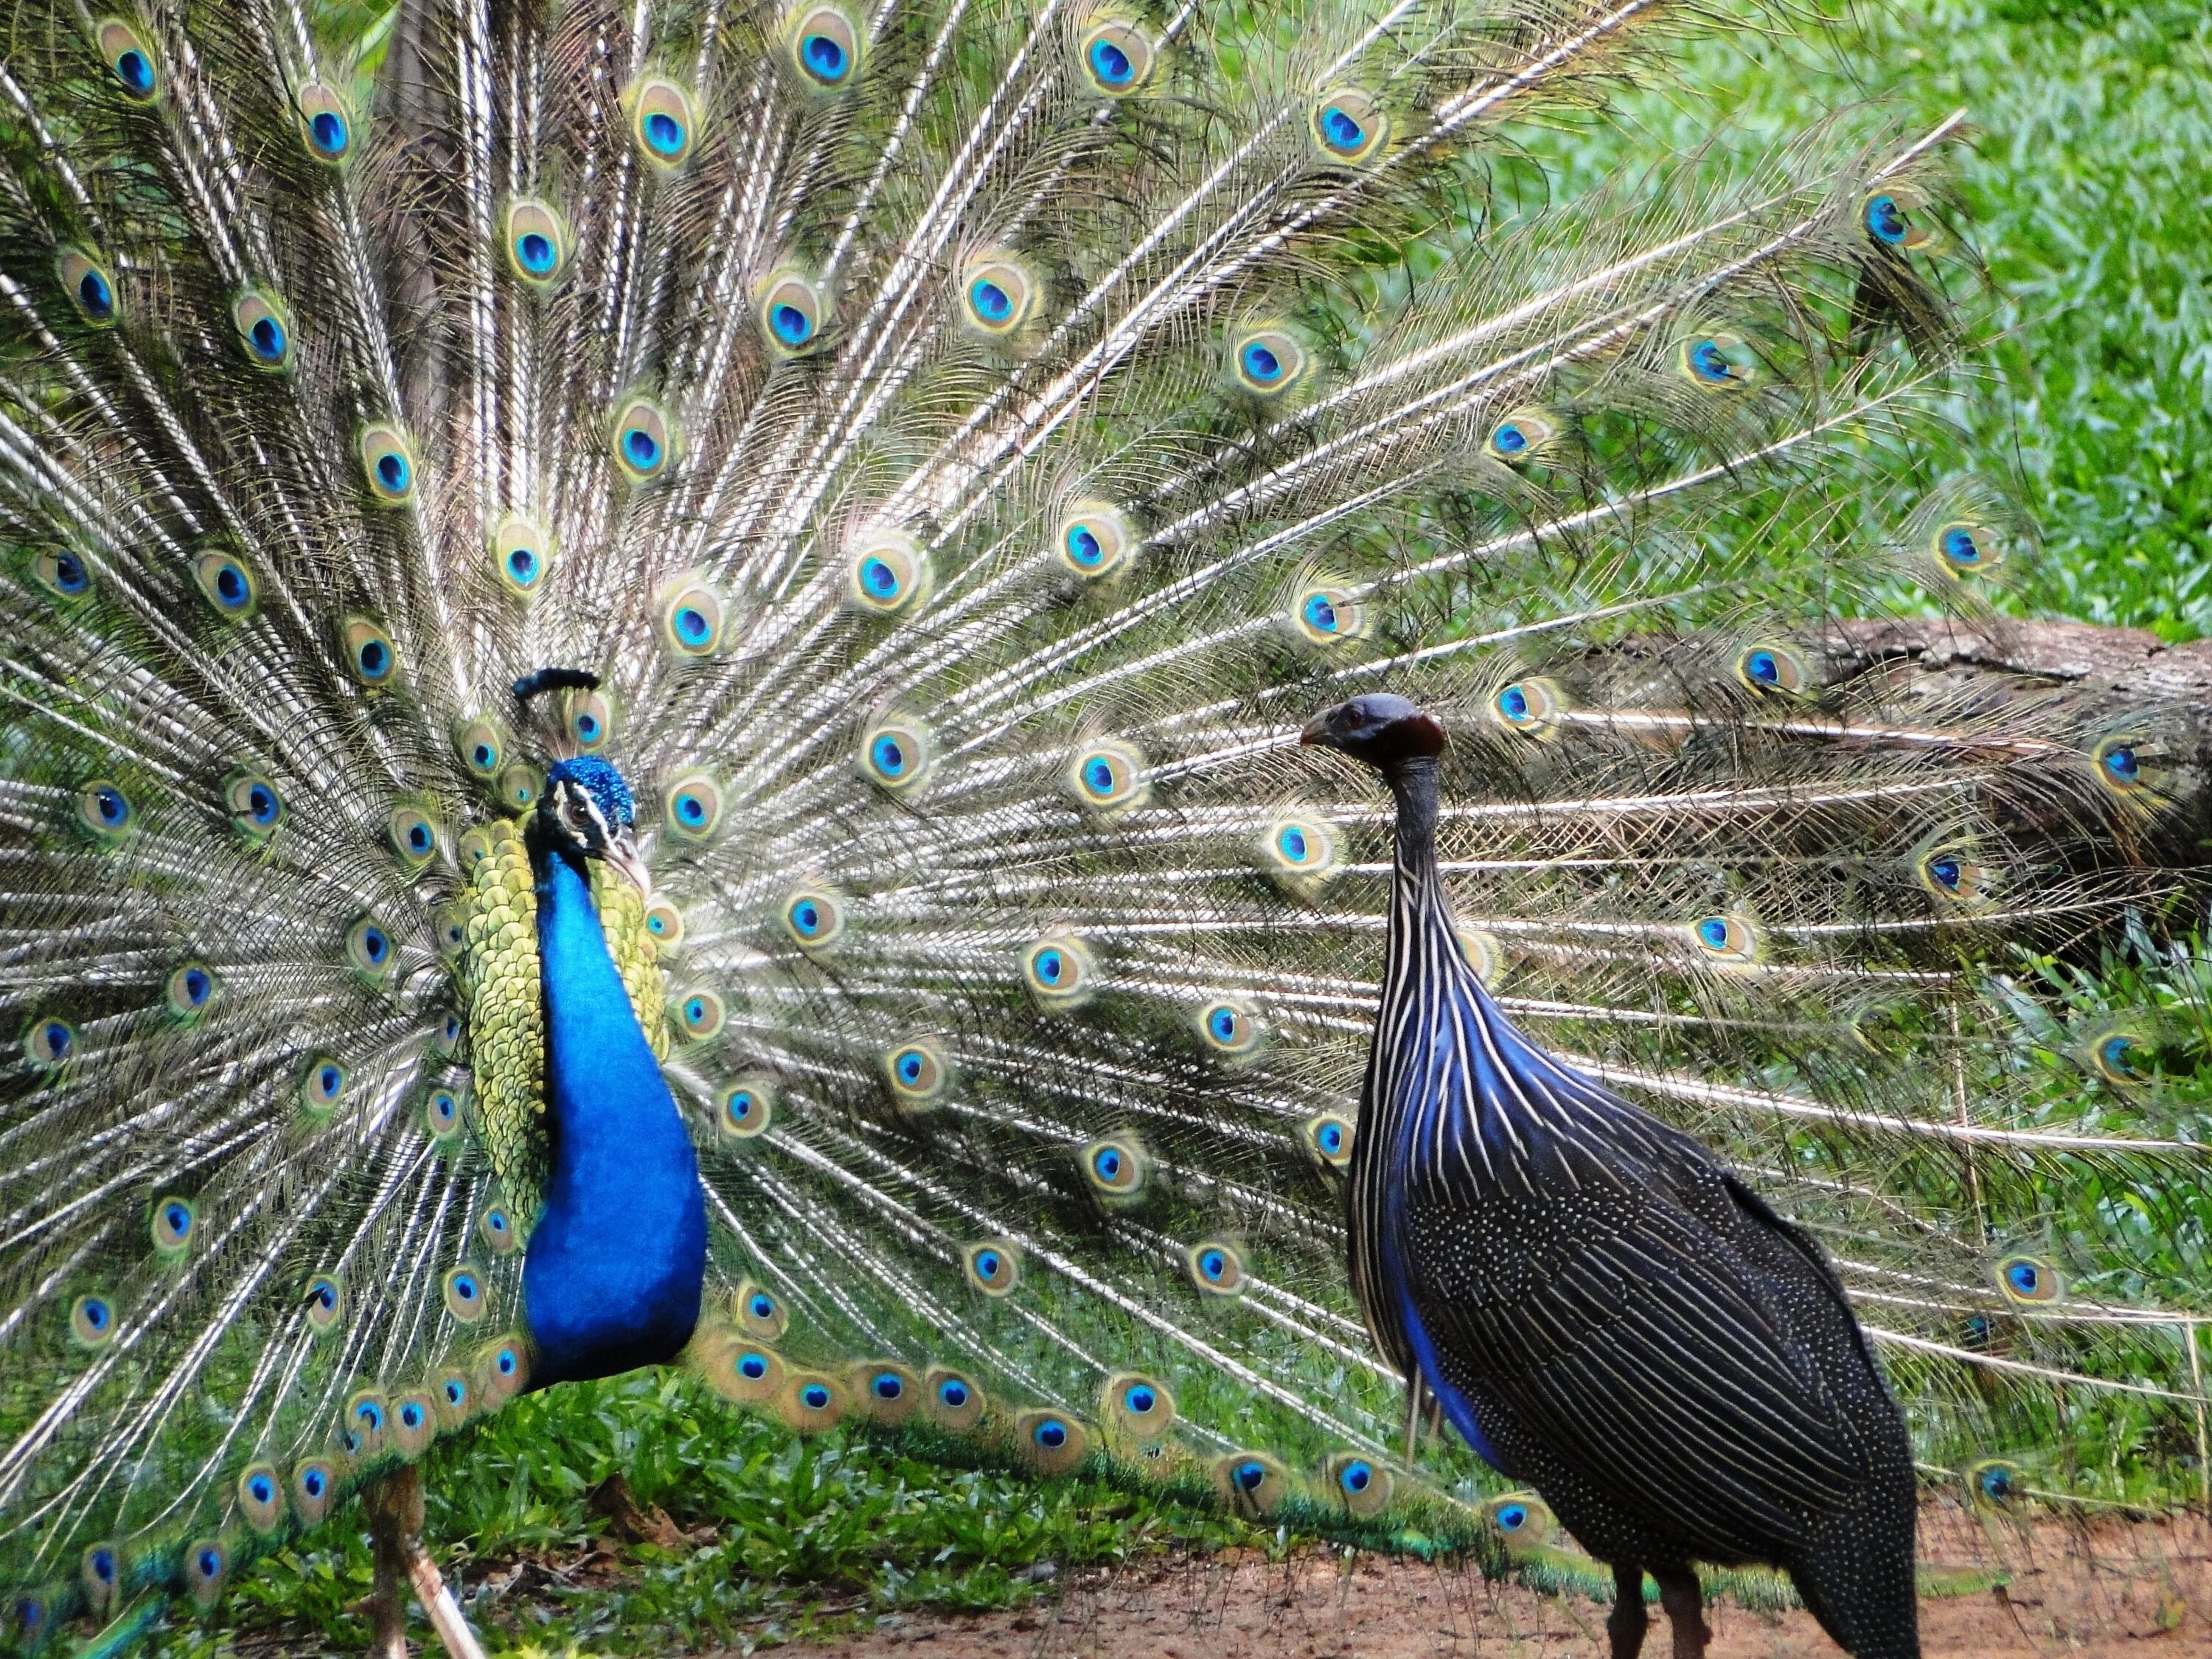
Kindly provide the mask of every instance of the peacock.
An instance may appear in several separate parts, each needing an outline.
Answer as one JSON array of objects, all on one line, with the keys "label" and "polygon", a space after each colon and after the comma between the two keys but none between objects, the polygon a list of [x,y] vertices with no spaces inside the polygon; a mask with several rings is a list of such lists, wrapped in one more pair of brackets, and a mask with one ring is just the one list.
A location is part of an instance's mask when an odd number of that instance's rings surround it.
[{"label": "peacock", "polygon": [[[1450,737],[1434,818],[1455,982],[1550,1074],[1709,1151],[1835,1274],[1910,1431],[1928,1571],[2003,1571],[2043,1515],[2182,1500],[2208,1459],[2196,1288],[2202,1139],[2182,1078],[2209,983],[2183,940],[2200,769],[2187,712],[2087,682],[1977,674],[1863,648],[1881,617],[2003,635],[2002,590],[2039,552],[2003,481],[1960,470],[1949,425],[1978,276],[1945,180],[1960,119],[1912,132],[1850,112],[1763,155],[1692,154],[1577,191],[1545,188],[1553,133],[1708,19],[1659,0],[410,0],[376,15],[237,0],[11,1],[0,72],[0,1568],[15,1641],[97,1629],[108,1652],[365,1497],[388,1607],[404,1572],[459,1652],[468,1634],[423,1547],[416,1460],[526,1390],[665,1363],[804,1435],[844,1423],[1049,1477],[1090,1469],[1382,1550],[1456,1550],[1551,1583],[1592,1577],[1591,1505],[1513,1484],[1435,1422],[1473,1423],[1361,1281],[1362,1085],[1393,935],[1394,805],[1372,769],[1300,736],[1317,712],[1370,694],[1412,699]],[[1491,1237],[1502,1271],[1539,1272],[1542,1238]],[[1671,1611],[1692,1562],[1656,1559]]]}]

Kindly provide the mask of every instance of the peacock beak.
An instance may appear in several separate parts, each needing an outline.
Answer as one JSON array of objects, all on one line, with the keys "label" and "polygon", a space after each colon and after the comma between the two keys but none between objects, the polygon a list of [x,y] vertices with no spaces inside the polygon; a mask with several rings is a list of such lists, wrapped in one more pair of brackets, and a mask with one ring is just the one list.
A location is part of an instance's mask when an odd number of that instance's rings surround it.
[{"label": "peacock beak", "polygon": [[602,854],[609,863],[629,878],[644,897],[650,899],[653,891],[650,874],[633,825],[623,824],[615,828],[604,844]]}]

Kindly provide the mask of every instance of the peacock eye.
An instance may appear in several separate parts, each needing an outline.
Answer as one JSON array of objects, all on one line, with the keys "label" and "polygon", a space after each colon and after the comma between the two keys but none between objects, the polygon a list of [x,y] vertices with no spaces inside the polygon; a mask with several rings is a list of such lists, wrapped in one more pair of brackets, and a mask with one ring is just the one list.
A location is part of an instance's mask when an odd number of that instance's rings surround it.
[{"label": "peacock eye", "polygon": [[672,171],[682,167],[690,156],[695,146],[698,118],[689,91],[672,80],[656,76],[636,83],[629,95],[634,113],[632,130],[647,161],[659,170]]},{"label": "peacock eye", "polygon": [[837,91],[850,83],[859,58],[861,35],[853,19],[837,6],[818,5],[806,9],[790,27],[789,38],[792,63],[806,85],[822,91]]}]

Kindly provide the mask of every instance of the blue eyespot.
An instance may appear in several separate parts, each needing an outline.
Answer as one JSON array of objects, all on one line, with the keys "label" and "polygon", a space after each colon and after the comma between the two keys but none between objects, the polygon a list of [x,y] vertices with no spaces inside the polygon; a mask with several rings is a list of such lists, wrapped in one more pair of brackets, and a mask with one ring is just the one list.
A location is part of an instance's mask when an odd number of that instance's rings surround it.
[{"label": "blue eyespot", "polygon": [[2108,749],[2102,760],[2106,772],[2116,781],[2126,784],[2135,784],[2140,780],[2140,765],[2136,750],[2131,745],[2121,744]]},{"label": "blue eyespot", "polygon": [[92,801],[94,811],[103,825],[109,829],[120,829],[126,824],[131,816],[131,808],[128,802],[119,791],[111,786],[102,786],[92,791]]},{"label": "blue eyespot", "polygon": [[1248,343],[1242,352],[1242,362],[1245,373],[1251,380],[1262,384],[1271,384],[1282,375],[1282,365],[1277,354],[1262,343],[1255,341]]},{"label": "blue eyespot", "polygon": [[180,1243],[189,1237],[194,1218],[190,1209],[181,1203],[173,1202],[161,1209],[161,1218],[165,1232],[173,1241]]},{"label": "blue eyespot", "polygon": [[672,115],[663,112],[655,112],[647,115],[643,123],[643,131],[647,143],[659,155],[672,158],[682,154],[685,144],[685,133],[682,123]]},{"label": "blue eyespot", "polygon": [[907,766],[907,760],[902,748],[895,737],[886,734],[878,737],[871,749],[871,762],[878,772],[888,777],[896,778],[902,775]]},{"label": "blue eyespot", "polygon": [[1322,1151],[1333,1155],[1341,1151],[1344,1139],[1344,1132],[1340,1124],[1331,1122],[1322,1125],[1316,1133],[1316,1142]]},{"label": "blue eyespot", "polygon": [[971,1396],[971,1391],[965,1382],[957,1378],[946,1378],[939,1384],[938,1397],[941,1404],[949,1408],[957,1410],[965,1406]]},{"label": "blue eyespot", "polygon": [[1864,211],[1865,226],[1876,240],[1891,246],[1901,246],[1910,234],[1911,226],[1904,210],[1893,196],[1887,193],[1876,193],[1867,201]]},{"label": "blue eyespot", "polygon": [[1697,342],[1690,349],[1689,361],[1693,372],[1701,379],[1715,382],[1724,381],[1735,377],[1734,368],[1716,341],[1706,340]]},{"label": "blue eyespot", "polygon": [[661,446],[651,434],[640,428],[632,427],[623,434],[623,451],[633,467],[641,472],[652,471],[659,466],[662,454]]},{"label": "blue eyespot", "polygon": [[1365,140],[1365,131],[1359,123],[1339,106],[1330,106],[1323,113],[1321,124],[1325,139],[1332,147],[1343,151],[1357,150]]},{"label": "blue eyespot", "polygon": [[1079,522],[1070,527],[1066,542],[1069,556],[1078,564],[1087,568],[1096,566],[1103,559],[1104,550],[1098,538],[1088,526]]},{"label": "blue eyespot", "polygon": [[404,493],[408,488],[411,472],[404,456],[394,451],[387,451],[376,457],[374,470],[379,483],[386,492],[395,495]]},{"label": "blue eyespot", "polygon": [[833,82],[842,80],[847,73],[849,63],[848,54],[840,43],[825,34],[816,33],[805,36],[800,46],[801,56],[806,68],[815,77],[825,82]]},{"label": "blue eyespot", "polygon": [[896,574],[887,562],[879,557],[870,556],[862,562],[860,572],[862,583],[868,592],[879,599],[887,600],[896,598],[899,589],[899,580]]},{"label": "blue eyespot", "polygon": [[1086,787],[1094,793],[1103,795],[1112,793],[1115,784],[1114,770],[1109,762],[1103,758],[1093,758],[1086,763],[1084,771],[1084,778]]},{"label": "blue eyespot", "polygon": [[676,633],[684,643],[696,647],[703,646],[711,641],[713,634],[712,624],[705,615],[694,606],[678,606],[674,614],[673,622]]},{"label": "blue eyespot", "polygon": [[741,1090],[732,1092],[727,1100],[727,1111],[732,1119],[741,1121],[748,1120],[753,1113],[755,1103],[754,1098],[750,1091]]},{"label": "blue eyespot", "polygon": [[813,900],[803,899],[794,905],[791,913],[793,925],[800,933],[811,936],[820,931],[821,921],[818,906]]},{"label": "blue eyespot", "polygon": [[1526,1505],[1519,1503],[1509,1503],[1500,1507],[1496,1512],[1496,1522],[1501,1529],[1509,1532],[1516,1532],[1524,1528],[1529,1520],[1530,1512]]},{"label": "blue eyespot", "polygon": [[1926,867],[1929,877],[1947,889],[1956,890],[1961,878],[1961,867],[1957,859],[1948,854],[1931,860]]},{"label": "blue eyespot", "polygon": [[1219,1279],[1227,1269],[1226,1256],[1219,1249],[1210,1249],[1201,1253],[1198,1264],[1202,1273],[1210,1279]]},{"label": "blue eyespot", "polygon": [[501,1349],[496,1357],[495,1368],[502,1376],[510,1376],[514,1375],[520,1366],[518,1358],[512,1350]]},{"label": "blue eyespot", "polygon": [[1036,1425],[1033,1431],[1033,1437],[1036,1444],[1048,1450],[1056,1450],[1066,1443],[1068,1434],[1066,1425],[1056,1419],[1048,1418]]},{"label": "blue eyespot", "polygon": [[550,273],[558,264],[559,252],[554,240],[541,232],[531,230],[520,236],[515,242],[515,256],[525,270],[536,276],[544,276]]},{"label": "blue eyespot", "polygon": [[112,318],[114,308],[112,292],[107,281],[100,271],[86,270],[77,283],[78,298],[82,309],[94,321],[105,321]]},{"label": "blue eyespot", "polygon": [[466,1388],[464,1382],[457,1378],[449,1378],[444,1382],[441,1392],[448,1406],[457,1408],[465,1404],[467,1395]]},{"label": "blue eyespot", "polygon": [[772,1318],[775,1311],[774,1301],[764,1292],[756,1292],[748,1304],[748,1312],[756,1319],[765,1320]]},{"label": "blue eyespot", "polygon": [[281,362],[286,355],[288,343],[283,327],[274,317],[264,316],[256,319],[248,330],[247,337],[250,349],[264,362],[272,363]]},{"label": "blue eyespot", "polygon": [[1982,1470],[1978,1477],[1978,1486],[1984,1498],[1994,1503],[2003,1504],[2013,1496],[2015,1484],[2013,1470],[2004,1465],[1993,1465]]},{"label": "blue eyespot", "polygon": [[1248,1460],[1235,1466],[1231,1474],[1231,1481],[1239,1491],[1248,1493],[1258,1491],[1266,1481],[1267,1472],[1265,1466],[1255,1460]]},{"label": "blue eyespot", "polygon": [[454,1293],[465,1302],[473,1301],[479,1294],[478,1288],[473,1278],[465,1274],[455,1276],[453,1284]]},{"label": "blue eyespot", "polygon": [[1123,1158],[1117,1150],[1109,1147],[1099,1150],[1094,1158],[1093,1167],[1101,1180],[1110,1182],[1120,1177],[1123,1166]]},{"label": "blue eyespot", "polygon": [[1756,649],[1747,653],[1744,660],[1744,671],[1753,680],[1763,685],[1779,685],[1782,676],[1778,664],[1771,651]]},{"label": "blue eyespot", "polygon": [[1729,942],[1728,924],[1723,918],[1706,918],[1697,924],[1697,931],[1699,937],[1706,945],[1717,951],[1726,948]]},{"label": "blue eyespot", "polygon": [[1373,1483],[1374,1471],[1371,1466],[1364,1461],[1354,1460],[1343,1465],[1339,1473],[1339,1481],[1342,1489],[1349,1494],[1357,1495],[1366,1491]]},{"label": "blue eyespot", "polygon": [[979,1253],[975,1259],[975,1267],[979,1276],[988,1279],[998,1278],[1002,1260],[995,1251],[985,1250]]},{"label": "blue eyespot", "polygon": [[1521,428],[1510,422],[1498,427],[1492,436],[1493,446],[1500,452],[1508,454],[1517,454],[1529,448],[1529,439]]},{"label": "blue eyespot", "polygon": [[[2007,1282],[2014,1293],[2025,1299],[2033,1299],[2041,1287],[2042,1275],[2039,1268],[2033,1262],[2021,1261],[2011,1264],[2007,1270]],[[2126,1046],[2124,1039],[2118,1039],[2122,1049]]]},{"label": "blue eyespot", "polygon": [[1522,721],[1528,718],[1530,712],[1529,701],[1524,690],[1517,684],[1507,688],[1498,695],[1498,706],[1502,714],[1510,720]]},{"label": "blue eyespot", "polygon": [[903,1395],[904,1382],[896,1373],[885,1372],[878,1374],[872,1382],[872,1389],[876,1398],[887,1401],[896,1401]]},{"label": "blue eyespot", "polygon": [[806,1385],[802,1390],[800,1396],[802,1401],[810,1410],[825,1410],[830,1403],[830,1390],[823,1385],[818,1382]]},{"label": "blue eyespot", "polygon": [[999,284],[987,278],[978,278],[970,285],[969,302],[977,315],[988,322],[1003,323],[1012,316],[1014,308],[1012,296]]},{"label": "blue eyespot", "polygon": [[1335,608],[1326,594],[1316,593],[1308,597],[1304,608],[1304,616],[1308,626],[1316,631],[1325,634],[1334,634],[1338,630],[1339,623]]},{"label": "blue eyespot", "polygon": [[1955,565],[1970,566],[1978,564],[1982,559],[1982,554],[1971,531],[1964,526],[1954,526],[1946,532],[1941,540],[1944,557]]},{"label": "blue eyespot", "polygon": [[86,1297],[79,1306],[80,1316],[87,1327],[95,1334],[106,1331],[112,1323],[112,1313],[107,1303],[100,1297]]},{"label": "blue eyespot", "polygon": [[1057,984],[1064,972],[1064,960],[1058,950],[1047,950],[1038,953],[1035,959],[1036,970],[1039,977],[1049,984]]},{"label": "blue eyespot", "polygon": [[356,1408],[355,1415],[359,1425],[365,1430],[373,1433],[383,1428],[385,1419],[382,1407],[375,1401],[362,1401]]},{"label": "blue eyespot", "polygon": [[1237,1036],[1239,1022],[1235,1011],[1226,1007],[1219,1007],[1212,1012],[1208,1019],[1208,1028],[1216,1041],[1224,1044],[1234,1043]]},{"label": "blue eyespot", "polygon": [[704,804],[695,795],[684,793],[676,799],[675,808],[678,817],[687,825],[696,826],[704,822],[707,813]]},{"label": "blue eyespot", "polygon": [[1134,66],[1128,56],[1109,39],[1102,38],[1092,44],[1089,56],[1091,68],[1099,81],[1109,86],[1120,87],[1127,85],[1134,77]]},{"label": "blue eyespot", "polygon": [[143,100],[150,96],[155,89],[155,76],[150,61],[143,52],[131,46],[118,53],[113,60],[112,68],[126,93],[135,98]]},{"label": "blue eyespot", "polygon": [[1279,832],[1277,843],[1279,850],[1285,860],[1292,863],[1304,863],[1309,856],[1309,843],[1304,830],[1295,826],[1287,826]]},{"label": "blue eyespot", "polygon": [[747,1352],[741,1356],[737,1364],[738,1372],[749,1380],[758,1381],[766,1376],[769,1368],[766,1357],[755,1352]]},{"label": "blue eyespot", "polygon": [[251,585],[240,567],[232,561],[223,561],[217,565],[212,574],[213,595],[220,606],[231,611],[241,610],[252,598]]},{"label": "blue eyespot", "polygon": [[910,1085],[919,1083],[923,1073],[924,1064],[921,1055],[908,1051],[898,1057],[896,1069],[900,1080]]},{"label": "blue eyespot", "polygon": [[265,1474],[256,1474],[248,1480],[247,1489],[252,1498],[257,1504],[266,1504],[275,1502],[276,1486],[273,1479]]},{"label": "blue eyespot", "polygon": [[311,140],[317,151],[325,158],[334,160],[343,155],[348,148],[349,137],[346,123],[336,112],[325,110],[314,114],[308,124]]},{"label": "blue eyespot", "polygon": [[204,1583],[221,1578],[225,1561],[220,1548],[206,1545],[195,1553],[192,1559],[195,1575]]},{"label": "blue eyespot", "polygon": [[410,1430],[419,1428],[422,1424],[424,1413],[419,1402],[411,1401],[404,1403],[398,1410],[402,1425]]},{"label": "blue eyespot", "polygon": [[814,322],[803,310],[793,305],[784,303],[771,307],[769,315],[771,326],[779,339],[793,347],[805,344],[814,333]]},{"label": "blue eyespot", "polygon": [[1131,1386],[1124,1395],[1124,1406],[1132,1414],[1141,1415],[1149,1414],[1156,1408],[1158,1402],[1157,1394],[1150,1386],[1139,1383]]}]

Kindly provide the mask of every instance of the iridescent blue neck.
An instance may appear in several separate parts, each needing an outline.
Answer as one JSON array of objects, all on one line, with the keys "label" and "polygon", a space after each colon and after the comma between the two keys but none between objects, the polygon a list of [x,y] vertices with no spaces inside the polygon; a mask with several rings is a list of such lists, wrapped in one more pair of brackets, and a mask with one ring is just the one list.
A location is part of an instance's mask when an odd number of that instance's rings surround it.
[{"label": "iridescent blue neck", "polygon": [[706,1253],[706,1219],[690,1136],[639,1024],[607,947],[581,856],[548,847],[532,830],[547,1044],[546,1099],[553,1167],[544,1207],[532,1234],[523,1271],[527,1326],[536,1350],[532,1383],[609,1375],[673,1358],[688,1342],[699,1313]]}]

